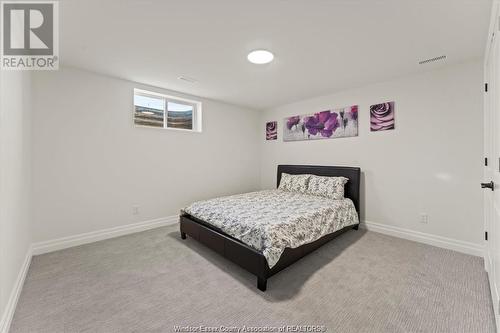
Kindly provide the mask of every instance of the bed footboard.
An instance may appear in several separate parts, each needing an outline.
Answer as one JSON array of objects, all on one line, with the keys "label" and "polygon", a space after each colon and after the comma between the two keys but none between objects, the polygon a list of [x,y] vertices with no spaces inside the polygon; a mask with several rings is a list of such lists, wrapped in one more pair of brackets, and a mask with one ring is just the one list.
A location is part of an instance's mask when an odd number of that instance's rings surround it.
[{"label": "bed footboard", "polygon": [[269,276],[269,269],[265,258],[262,253],[233,238],[228,235],[189,215],[180,215],[180,225],[181,237],[185,240],[186,234],[238,265],[257,276],[258,282],[258,288],[264,292],[266,289],[267,279]]},{"label": "bed footboard", "polygon": [[251,273],[257,276],[257,286],[259,290],[265,291],[267,287],[267,279],[320,247],[342,233],[353,228],[357,229],[357,225],[346,227],[331,234],[326,235],[312,243],[305,244],[297,248],[286,248],[276,265],[270,270],[266,259],[262,253],[235,239],[205,222],[186,214],[180,216],[180,231],[182,239],[186,239],[186,235],[188,235]]}]

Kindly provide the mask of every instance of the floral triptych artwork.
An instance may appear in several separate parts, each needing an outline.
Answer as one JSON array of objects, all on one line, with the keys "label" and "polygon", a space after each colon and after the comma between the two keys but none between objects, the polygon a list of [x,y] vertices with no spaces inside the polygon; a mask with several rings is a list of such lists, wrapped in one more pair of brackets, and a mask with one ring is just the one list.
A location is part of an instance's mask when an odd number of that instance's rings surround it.
[{"label": "floral triptych artwork", "polygon": [[[347,107],[327,110],[311,114],[291,116],[284,119],[283,128],[283,141],[291,141],[312,140],[358,136],[358,105],[353,105]],[[382,131],[395,129],[395,101],[385,102],[386,103],[375,104],[370,106],[370,131]],[[266,140],[277,140],[277,121],[266,122]]]},{"label": "floral triptych artwork", "polygon": [[347,107],[323,111],[317,113],[306,115],[292,116],[285,119],[284,124],[283,141],[311,140],[358,136],[358,106],[355,105]]}]

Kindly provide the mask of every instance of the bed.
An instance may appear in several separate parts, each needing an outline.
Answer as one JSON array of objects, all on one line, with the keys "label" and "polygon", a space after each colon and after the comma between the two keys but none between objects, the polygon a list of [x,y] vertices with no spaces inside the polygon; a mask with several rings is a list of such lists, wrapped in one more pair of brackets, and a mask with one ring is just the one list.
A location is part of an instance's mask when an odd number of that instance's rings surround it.
[{"label": "bed", "polygon": [[277,190],[261,191],[203,201],[192,204],[181,212],[180,221],[181,238],[185,240],[188,235],[208,247],[257,276],[257,288],[265,292],[267,285],[267,279],[346,231],[359,228],[359,206],[360,168],[354,167],[292,165],[279,165],[277,169],[277,188],[284,173],[294,175],[307,174],[332,177],[345,177],[349,179],[344,188],[344,200],[335,200]]}]

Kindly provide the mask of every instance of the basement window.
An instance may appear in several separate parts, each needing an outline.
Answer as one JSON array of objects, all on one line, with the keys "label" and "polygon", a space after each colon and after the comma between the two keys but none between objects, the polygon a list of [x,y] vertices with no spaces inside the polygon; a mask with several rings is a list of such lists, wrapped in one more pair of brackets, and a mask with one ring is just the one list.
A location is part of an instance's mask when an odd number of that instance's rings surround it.
[{"label": "basement window", "polygon": [[134,89],[134,123],[136,126],[162,128],[197,132],[201,132],[201,102],[178,97],[170,96],[144,90]]}]

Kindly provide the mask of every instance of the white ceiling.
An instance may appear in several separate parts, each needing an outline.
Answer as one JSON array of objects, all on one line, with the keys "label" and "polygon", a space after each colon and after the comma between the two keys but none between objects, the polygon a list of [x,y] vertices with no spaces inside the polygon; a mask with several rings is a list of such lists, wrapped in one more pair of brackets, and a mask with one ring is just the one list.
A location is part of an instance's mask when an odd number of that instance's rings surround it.
[{"label": "white ceiling", "polygon": [[[60,5],[60,57],[63,65],[81,68],[134,81],[259,109],[271,107],[344,89],[456,63],[473,58],[482,57],[488,29],[491,0],[143,0],[61,0]],[[254,65],[245,60],[248,51],[258,48],[270,49],[275,55],[275,61],[267,65]],[[419,60],[442,55],[449,56],[444,64],[417,65]],[[198,83],[190,83],[179,80],[179,75],[197,79]]]}]

